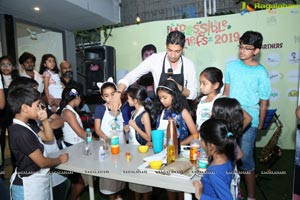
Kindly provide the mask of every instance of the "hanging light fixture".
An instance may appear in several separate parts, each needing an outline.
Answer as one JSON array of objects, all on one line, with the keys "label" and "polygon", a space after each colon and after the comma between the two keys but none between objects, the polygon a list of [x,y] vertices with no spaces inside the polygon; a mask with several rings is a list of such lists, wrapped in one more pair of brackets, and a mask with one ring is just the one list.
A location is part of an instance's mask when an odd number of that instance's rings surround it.
[{"label": "hanging light fixture", "polygon": [[134,20],[136,20],[136,24],[140,24],[141,20],[140,16],[139,15],[139,2],[138,1],[140,0],[136,0],[136,5],[135,3],[137,11],[136,19]]},{"label": "hanging light fixture", "polygon": [[137,14],[136,18],[136,22],[138,25],[141,21],[141,19],[138,13]]}]

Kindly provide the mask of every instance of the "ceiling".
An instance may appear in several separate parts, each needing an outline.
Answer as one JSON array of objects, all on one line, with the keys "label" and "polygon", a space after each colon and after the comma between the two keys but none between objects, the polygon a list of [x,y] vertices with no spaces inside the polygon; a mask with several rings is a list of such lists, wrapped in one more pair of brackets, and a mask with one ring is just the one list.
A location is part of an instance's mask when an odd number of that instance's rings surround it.
[{"label": "ceiling", "polygon": [[[20,20],[36,24],[45,29],[49,28],[59,30],[67,30],[71,31],[82,30],[86,30],[100,27],[103,25],[109,25],[117,23],[120,21],[120,13],[119,0],[46,0],[0,0],[0,14],[9,14]],[[38,6],[40,7],[40,11],[34,11],[33,7]]]}]

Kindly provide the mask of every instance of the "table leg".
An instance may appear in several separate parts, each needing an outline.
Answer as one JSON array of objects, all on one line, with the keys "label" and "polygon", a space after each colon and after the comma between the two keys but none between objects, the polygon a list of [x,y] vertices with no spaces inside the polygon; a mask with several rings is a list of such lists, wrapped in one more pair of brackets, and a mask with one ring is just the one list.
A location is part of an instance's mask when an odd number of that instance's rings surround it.
[{"label": "table leg", "polygon": [[190,193],[184,193],[184,200],[192,200],[192,194]]},{"label": "table leg", "polygon": [[89,191],[89,194],[90,200],[94,200],[95,199],[94,194],[93,180],[93,176],[89,175],[88,176]]}]

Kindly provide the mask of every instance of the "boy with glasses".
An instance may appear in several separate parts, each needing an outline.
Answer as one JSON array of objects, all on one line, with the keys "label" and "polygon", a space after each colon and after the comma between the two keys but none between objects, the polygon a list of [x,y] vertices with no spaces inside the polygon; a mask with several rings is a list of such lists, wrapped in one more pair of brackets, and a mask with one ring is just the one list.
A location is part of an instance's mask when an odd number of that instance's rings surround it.
[{"label": "boy with glasses", "polygon": [[248,128],[245,131],[241,139],[240,146],[243,153],[243,157],[241,161],[240,170],[248,172],[244,174],[244,175],[248,196],[248,200],[252,200],[255,199],[255,164],[253,156],[253,152],[257,131],[257,130],[262,128],[267,109],[269,99],[271,92],[271,86],[269,76],[267,70],[255,60],[255,56],[259,54],[263,40],[261,33],[253,31],[247,31],[241,36],[238,47],[239,47],[239,59],[227,64],[225,72],[225,82],[224,95],[232,98],[236,98],[240,103],[243,109],[251,115],[252,121]]}]

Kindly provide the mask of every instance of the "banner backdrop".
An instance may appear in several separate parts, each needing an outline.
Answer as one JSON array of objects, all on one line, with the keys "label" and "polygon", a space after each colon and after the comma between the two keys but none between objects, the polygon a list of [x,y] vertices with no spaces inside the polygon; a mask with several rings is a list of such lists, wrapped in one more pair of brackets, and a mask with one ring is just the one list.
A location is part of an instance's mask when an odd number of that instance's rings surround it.
[{"label": "banner backdrop", "polygon": [[[212,17],[162,21],[146,23],[113,29],[112,36],[107,40],[107,45],[113,46],[116,50],[117,71],[131,70],[141,62],[141,49],[144,45],[152,43],[156,46],[158,51],[165,51],[165,42],[167,34],[173,30],[179,30],[186,34],[186,45],[184,51],[184,55],[191,59],[196,66],[197,78],[203,69],[210,66],[214,66],[219,68],[224,72],[226,63],[230,61],[238,58],[238,44],[239,38],[245,31],[252,30],[261,32],[264,38],[263,44],[263,48],[260,54],[260,63],[265,66],[269,73],[272,86],[272,92],[270,100],[270,108],[276,108],[284,127],[278,143],[279,146],[284,149],[295,149],[295,143],[296,122],[295,113],[295,109],[297,105],[300,58],[300,28],[299,24],[300,8],[289,9],[281,9],[256,11],[243,14],[236,14]],[[275,124],[272,124],[268,132],[259,132],[257,139],[256,146],[261,147],[266,145],[275,130]]]}]

